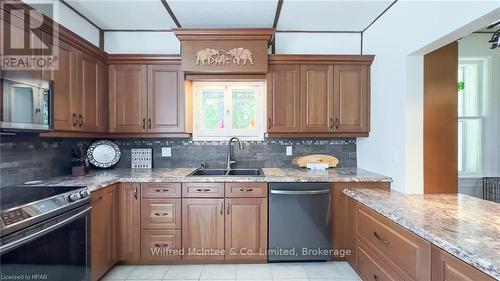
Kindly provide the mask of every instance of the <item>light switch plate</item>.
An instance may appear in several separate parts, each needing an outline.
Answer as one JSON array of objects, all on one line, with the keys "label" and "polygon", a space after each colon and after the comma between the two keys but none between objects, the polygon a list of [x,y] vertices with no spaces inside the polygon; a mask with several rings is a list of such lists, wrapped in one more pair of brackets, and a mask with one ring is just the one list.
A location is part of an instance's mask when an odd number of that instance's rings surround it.
[{"label": "light switch plate", "polygon": [[171,151],[171,147],[162,147],[161,154],[162,157],[171,157],[172,155]]},{"label": "light switch plate", "polygon": [[293,152],[293,147],[291,146],[286,146],[286,156],[292,156]]}]

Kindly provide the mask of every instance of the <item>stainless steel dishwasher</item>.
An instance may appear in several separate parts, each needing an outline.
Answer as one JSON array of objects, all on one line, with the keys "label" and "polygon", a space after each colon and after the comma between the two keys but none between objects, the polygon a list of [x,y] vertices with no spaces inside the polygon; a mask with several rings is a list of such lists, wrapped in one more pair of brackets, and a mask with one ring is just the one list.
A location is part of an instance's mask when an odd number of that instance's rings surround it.
[{"label": "stainless steel dishwasher", "polygon": [[331,248],[331,192],[329,183],[269,183],[269,245],[268,260],[272,262],[285,261],[308,261],[327,260],[329,257],[327,253]]}]

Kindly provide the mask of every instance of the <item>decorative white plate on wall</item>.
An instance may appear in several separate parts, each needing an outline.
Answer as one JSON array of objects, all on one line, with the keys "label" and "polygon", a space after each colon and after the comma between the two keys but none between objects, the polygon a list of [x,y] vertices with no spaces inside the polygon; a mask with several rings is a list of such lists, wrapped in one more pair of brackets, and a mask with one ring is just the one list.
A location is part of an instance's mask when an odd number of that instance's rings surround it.
[{"label": "decorative white plate on wall", "polygon": [[116,164],[119,160],[121,156],[121,152],[117,144],[111,141],[107,140],[101,140],[95,142],[91,144],[87,151],[87,158],[91,164],[97,167],[104,168],[108,168]]}]

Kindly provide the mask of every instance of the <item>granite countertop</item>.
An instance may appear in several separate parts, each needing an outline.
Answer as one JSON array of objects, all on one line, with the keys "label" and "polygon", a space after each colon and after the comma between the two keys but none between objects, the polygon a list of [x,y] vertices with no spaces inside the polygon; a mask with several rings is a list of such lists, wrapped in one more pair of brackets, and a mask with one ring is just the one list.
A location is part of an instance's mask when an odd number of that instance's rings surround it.
[{"label": "granite countertop", "polygon": [[117,169],[93,171],[87,175],[78,177],[66,176],[54,178],[43,181],[42,185],[69,186],[86,186],[91,192],[112,184],[120,182],[392,182],[391,178],[356,168],[346,168],[330,169],[326,171],[310,171],[306,169],[290,168],[263,168],[265,177],[251,176],[239,176],[229,177],[207,176],[188,177],[186,176],[196,168],[186,168],[142,170],[138,169]]},{"label": "granite countertop", "polygon": [[495,278],[500,280],[500,204],[461,194],[442,194],[408,195],[393,191],[388,191],[376,189],[349,188],[342,191],[347,195],[390,220],[483,272]]}]

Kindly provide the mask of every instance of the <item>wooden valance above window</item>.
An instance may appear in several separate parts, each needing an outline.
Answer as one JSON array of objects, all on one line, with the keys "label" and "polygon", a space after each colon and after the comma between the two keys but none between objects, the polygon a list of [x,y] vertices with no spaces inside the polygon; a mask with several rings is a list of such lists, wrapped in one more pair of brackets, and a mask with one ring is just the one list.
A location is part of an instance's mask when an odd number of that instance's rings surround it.
[{"label": "wooden valance above window", "polygon": [[182,70],[187,73],[202,74],[212,73],[237,74],[247,73],[258,74],[266,73],[268,65],[268,47],[274,33],[274,28],[234,29],[189,29],[183,28],[173,30],[175,34],[181,42]]}]

